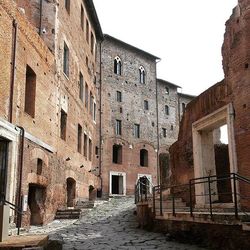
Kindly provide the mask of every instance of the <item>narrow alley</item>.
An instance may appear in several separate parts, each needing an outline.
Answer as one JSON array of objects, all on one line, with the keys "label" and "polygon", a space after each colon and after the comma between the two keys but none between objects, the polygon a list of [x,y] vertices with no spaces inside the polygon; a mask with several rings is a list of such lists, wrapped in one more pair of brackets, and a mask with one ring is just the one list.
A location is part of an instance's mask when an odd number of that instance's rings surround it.
[{"label": "narrow alley", "polygon": [[100,205],[93,209],[87,211],[80,220],[67,220],[61,221],[57,220],[44,227],[32,227],[29,233],[33,234],[48,233],[52,238],[61,239],[63,242],[63,249],[66,250],[77,249],[75,250],[91,249],[95,250],[102,249],[127,249],[131,250],[136,249],[154,249],[193,250],[203,249],[193,245],[191,245],[178,243],[173,241],[168,241],[167,235],[156,233],[148,232],[138,228],[136,217],[133,212],[135,211],[134,199],[132,197],[128,198],[121,198],[113,199]]}]

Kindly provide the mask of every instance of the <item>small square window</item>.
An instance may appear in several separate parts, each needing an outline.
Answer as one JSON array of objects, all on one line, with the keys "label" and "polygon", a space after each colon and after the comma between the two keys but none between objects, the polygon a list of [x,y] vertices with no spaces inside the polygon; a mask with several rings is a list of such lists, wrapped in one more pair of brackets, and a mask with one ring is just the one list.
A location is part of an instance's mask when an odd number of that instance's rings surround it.
[{"label": "small square window", "polygon": [[169,94],[169,88],[167,87],[165,87],[165,93],[168,94]]}]

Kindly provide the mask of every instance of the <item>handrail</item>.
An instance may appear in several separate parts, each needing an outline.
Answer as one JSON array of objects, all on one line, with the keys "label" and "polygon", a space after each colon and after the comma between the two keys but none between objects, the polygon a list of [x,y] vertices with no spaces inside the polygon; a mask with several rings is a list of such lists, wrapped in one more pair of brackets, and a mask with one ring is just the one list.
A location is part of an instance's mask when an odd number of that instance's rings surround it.
[{"label": "handrail", "polygon": [[[184,192],[189,192],[189,200],[190,216],[193,216],[193,210],[195,199],[195,197],[199,196],[208,197],[208,203],[209,207],[210,217],[213,221],[213,213],[214,208],[213,204],[214,202],[212,197],[229,197],[234,205],[234,210],[235,218],[238,219],[239,209],[239,205],[238,203],[239,199],[250,199],[250,197],[244,197],[238,193],[238,188],[237,183],[242,182],[250,185],[250,179],[241,175],[237,173],[231,173],[219,176],[217,175],[213,175],[195,178],[190,179],[189,183],[177,185],[164,185],[164,184],[153,186],[153,211],[155,215],[156,200],[160,198],[160,214],[163,215],[163,198],[165,199],[165,195],[163,196],[163,191],[170,189],[170,193],[166,196],[172,199],[172,212],[173,216],[176,216],[176,199],[176,195]],[[230,181],[230,190],[224,190],[224,192],[219,192],[219,190],[214,191],[212,184],[215,183],[222,183],[225,181]],[[200,184],[207,184],[207,192],[199,194],[195,194],[194,187]],[[150,184],[141,183],[139,179],[136,186],[138,190],[139,185],[147,188]],[[141,193],[141,201],[143,201],[143,197]],[[145,199],[147,202],[147,196],[145,193]],[[184,188],[181,190],[176,190],[179,188]]]}]

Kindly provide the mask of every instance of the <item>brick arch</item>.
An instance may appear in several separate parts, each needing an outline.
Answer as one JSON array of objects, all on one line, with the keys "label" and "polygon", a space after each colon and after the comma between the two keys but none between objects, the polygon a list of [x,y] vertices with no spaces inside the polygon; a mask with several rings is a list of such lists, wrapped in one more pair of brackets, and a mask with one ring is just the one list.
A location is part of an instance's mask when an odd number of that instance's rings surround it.
[{"label": "brick arch", "polygon": [[34,148],[34,149],[30,151],[30,160],[41,159],[43,161],[44,165],[44,166],[48,167],[49,165],[49,159],[47,155],[42,149],[38,148]]}]

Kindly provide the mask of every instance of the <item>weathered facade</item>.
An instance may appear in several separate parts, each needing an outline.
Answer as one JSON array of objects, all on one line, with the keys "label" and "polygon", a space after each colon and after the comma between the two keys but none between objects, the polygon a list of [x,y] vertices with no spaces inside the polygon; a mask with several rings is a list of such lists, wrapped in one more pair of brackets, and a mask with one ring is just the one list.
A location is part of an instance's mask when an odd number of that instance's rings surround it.
[{"label": "weathered facade", "polygon": [[179,86],[163,80],[156,78],[156,63],[159,58],[108,35],[104,35],[104,41],[100,44],[101,66],[99,71],[100,77],[100,97],[101,123],[100,138],[101,157],[100,161],[102,184],[104,195],[124,195],[133,193],[135,184],[140,177],[147,176],[150,182],[155,185],[164,179],[168,179],[170,175],[169,170],[169,146],[176,140],[178,131],[178,119],[179,115],[178,110],[178,96],[177,89]]},{"label": "weathered facade", "polygon": [[1,89],[0,122],[1,166],[3,175],[1,175],[1,191],[7,200],[24,208],[23,225],[36,224],[44,224],[53,219],[57,208],[72,207],[80,200],[89,198],[89,187],[93,186],[96,190],[100,185],[99,178],[90,171],[96,164],[96,157],[94,149],[98,142],[96,131],[97,102],[95,82],[96,54],[96,43],[102,36],[100,26],[93,5],[92,1],[70,1],[70,5],[66,5],[66,1],[20,1],[2,0],[0,6],[1,17],[0,21],[1,31],[0,38],[1,62],[4,66],[1,71]]},{"label": "weathered facade", "polygon": [[[250,178],[250,172],[248,155],[250,154],[249,139],[249,113],[250,101],[249,103],[250,89],[249,81],[250,77],[249,65],[250,51],[250,4],[248,0],[241,0],[226,24],[226,30],[224,43],[222,49],[225,78],[223,81],[216,84],[200,95],[188,104],[180,125],[180,130],[177,142],[170,148],[173,179],[173,184],[181,184],[188,183],[189,179],[215,175],[227,175],[231,173]],[[241,209],[250,208],[248,183],[241,179],[237,179],[237,186],[232,182],[222,184],[214,182],[211,188],[213,194],[212,202],[217,203],[231,203],[237,199],[240,204]],[[209,202],[205,196],[208,190],[204,183],[195,186],[196,202],[196,206],[204,206]],[[218,146],[214,139],[214,132],[223,126],[227,126],[227,131],[228,143],[223,146]],[[225,201],[222,197],[223,193],[231,194],[231,197]],[[237,197],[232,197],[237,191]],[[184,200],[189,199],[183,195]],[[236,186],[236,190],[232,189]]]}]

